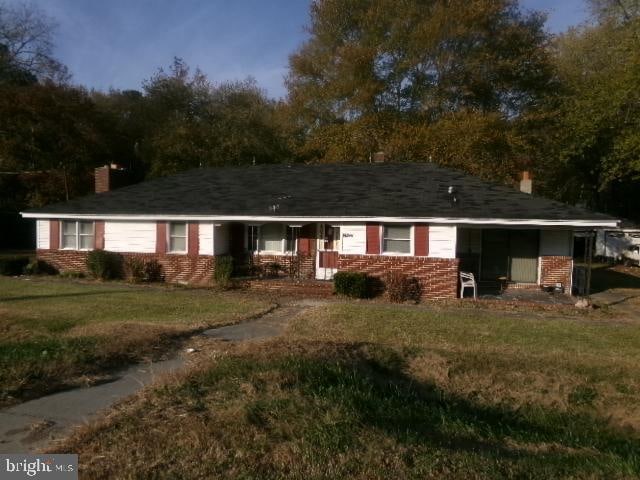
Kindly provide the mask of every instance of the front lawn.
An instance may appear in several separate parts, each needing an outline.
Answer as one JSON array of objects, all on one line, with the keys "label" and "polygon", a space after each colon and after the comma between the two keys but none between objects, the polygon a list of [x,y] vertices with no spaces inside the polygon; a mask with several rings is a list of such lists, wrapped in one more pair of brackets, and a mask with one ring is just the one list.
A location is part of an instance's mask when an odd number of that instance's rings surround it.
[{"label": "front lawn", "polygon": [[81,473],[91,478],[131,477],[204,478],[628,478],[640,475],[640,328],[632,321],[619,322],[605,315],[557,317],[555,313],[508,312],[401,306],[352,302],[321,306],[306,312],[293,321],[285,338],[260,345],[201,344],[199,367],[178,381],[147,389],[118,407],[107,419],[77,434],[56,451],[80,453]]},{"label": "front lawn", "polygon": [[72,282],[54,278],[14,278],[0,277],[0,405],[40,395],[66,386],[95,381],[114,368],[149,358],[157,358],[168,352],[177,337],[198,328],[235,322],[269,308],[268,302],[242,295],[214,293],[210,291],[167,287],[130,286],[124,283],[110,283]]}]

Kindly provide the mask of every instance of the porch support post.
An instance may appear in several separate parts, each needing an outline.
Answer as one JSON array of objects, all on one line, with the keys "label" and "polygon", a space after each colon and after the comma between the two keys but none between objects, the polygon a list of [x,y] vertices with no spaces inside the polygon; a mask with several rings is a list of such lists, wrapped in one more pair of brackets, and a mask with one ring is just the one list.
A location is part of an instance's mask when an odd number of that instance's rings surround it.
[{"label": "porch support post", "polygon": [[594,231],[589,231],[586,241],[585,255],[587,258],[587,270],[586,274],[585,297],[590,300],[591,279],[592,269],[593,247]]}]

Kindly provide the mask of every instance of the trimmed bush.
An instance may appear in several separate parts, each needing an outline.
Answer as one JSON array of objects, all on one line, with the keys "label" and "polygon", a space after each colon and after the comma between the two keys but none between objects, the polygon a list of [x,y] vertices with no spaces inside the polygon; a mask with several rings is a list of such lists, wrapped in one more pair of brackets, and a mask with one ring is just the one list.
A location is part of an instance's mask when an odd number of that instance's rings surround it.
[{"label": "trimmed bush", "polygon": [[28,275],[54,275],[58,273],[58,270],[52,265],[45,261],[37,259],[30,262],[24,269],[24,273]]},{"label": "trimmed bush", "polygon": [[13,276],[22,275],[30,260],[28,256],[13,256],[9,257],[0,257],[0,275],[9,276]]},{"label": "trimmed bush", "polygon": [[370,277],[366,273],[358,272],[339,272],[334,275],[334,289],[337,294],[344,295],[353,298],[368,298],[372,296]]},{"label": "trimmed bush", "polygon": [[227,255],[215,256],[214,279],[217,286],[224,289],[229,288],[231,282],[231,278],[234,270],[233,261],[233,257]]},{"label": "trimmed bush", "polygon": [[89,272],[95,279],[106,280],[122,278],[123,274],[123,261],[122,256],[116,253],[103,250],[92,250],[88,255],[86,264]]},{"label": "trimmed bush", "polygon": [[391,272],[386,275],[384,281],[386,288],[386,292],[390,301],[396,303],[400,303],[410,301],[417,303],[420,301],[422,291],[420,283],[415,277],[411,277],[399,272]]}]

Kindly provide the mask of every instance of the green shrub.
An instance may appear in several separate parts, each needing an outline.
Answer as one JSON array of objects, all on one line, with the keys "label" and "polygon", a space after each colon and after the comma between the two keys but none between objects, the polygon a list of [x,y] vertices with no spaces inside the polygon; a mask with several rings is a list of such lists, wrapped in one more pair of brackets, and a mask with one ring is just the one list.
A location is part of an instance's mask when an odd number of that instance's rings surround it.
[{"label": "green shrub", "polygon": [[43,260],[37,259],[31,261],[24,269],[24,273],[28,275],[54,275],[58,273],[58,270],[54,266]]},{"label": "green shrub", "polygon": [[368,298],[372,296],[372,291],[371,287],[372,283],[370,278],[366,273],[358,272],[339,272],[334,275],[334,288],[336,293],[342,295],[354,298]]},{"label": "green shrub", "polygon": [[214,274],[214,279],[217,286],[224,289],[229,288],[231,283],[231,279],[234,269],[233,263],[233,258],[228,255],[224,255],[215,257]]},{"label": "green shrub", "polygon": [[25,267],[29,264],[30,260],[28,256],[13,256],[9,257],[0,257],[0,275],[9,276],[15,276],[24,274]]},{"label": "green shrub", "polygon": [[384,281],[388,297],[391,302],[400,303],[410,301],[418,303],[420,300],[422,290],[419,282],[415,277],[411,277],[399,272],[390,272],[385,277]]},{"label": "green shrub", "polygon": [[123,264],[122,257],[116,253],[103,250],[94,250],[89,253],[87,259],[87,269],[95,279],[105,280],[123,278]]}]

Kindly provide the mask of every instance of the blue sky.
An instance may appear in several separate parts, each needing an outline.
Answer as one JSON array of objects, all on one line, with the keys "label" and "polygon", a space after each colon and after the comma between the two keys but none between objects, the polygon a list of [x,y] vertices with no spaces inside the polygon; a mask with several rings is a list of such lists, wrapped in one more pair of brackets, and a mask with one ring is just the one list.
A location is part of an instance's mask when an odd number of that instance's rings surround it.
[{"label": "blue sky", "polygon": [[[252,75],[271,97],[279,97],[285,94],[283,78],[287,70],[288,55],[305,39],[304,27],[308,17],[308,1],[302,0],[31,0],[57,21],[59,26],[56,36],[56,56],[71,69],[74,82],[91,88],[104,89],[111,87],[122,89],[139,89],[143,79],[149,78],[158,67],[168,65],[174,56],[183,57],[190,66],[198,66],[214,81],[242,79]],[[585,20],[587,16],[584,0],[520,0],[524,8],[544,10],[549,14],[547,28],[553,32],[562,31]],[[5,3],[18,3],[18,0],[5,0]]]}]

